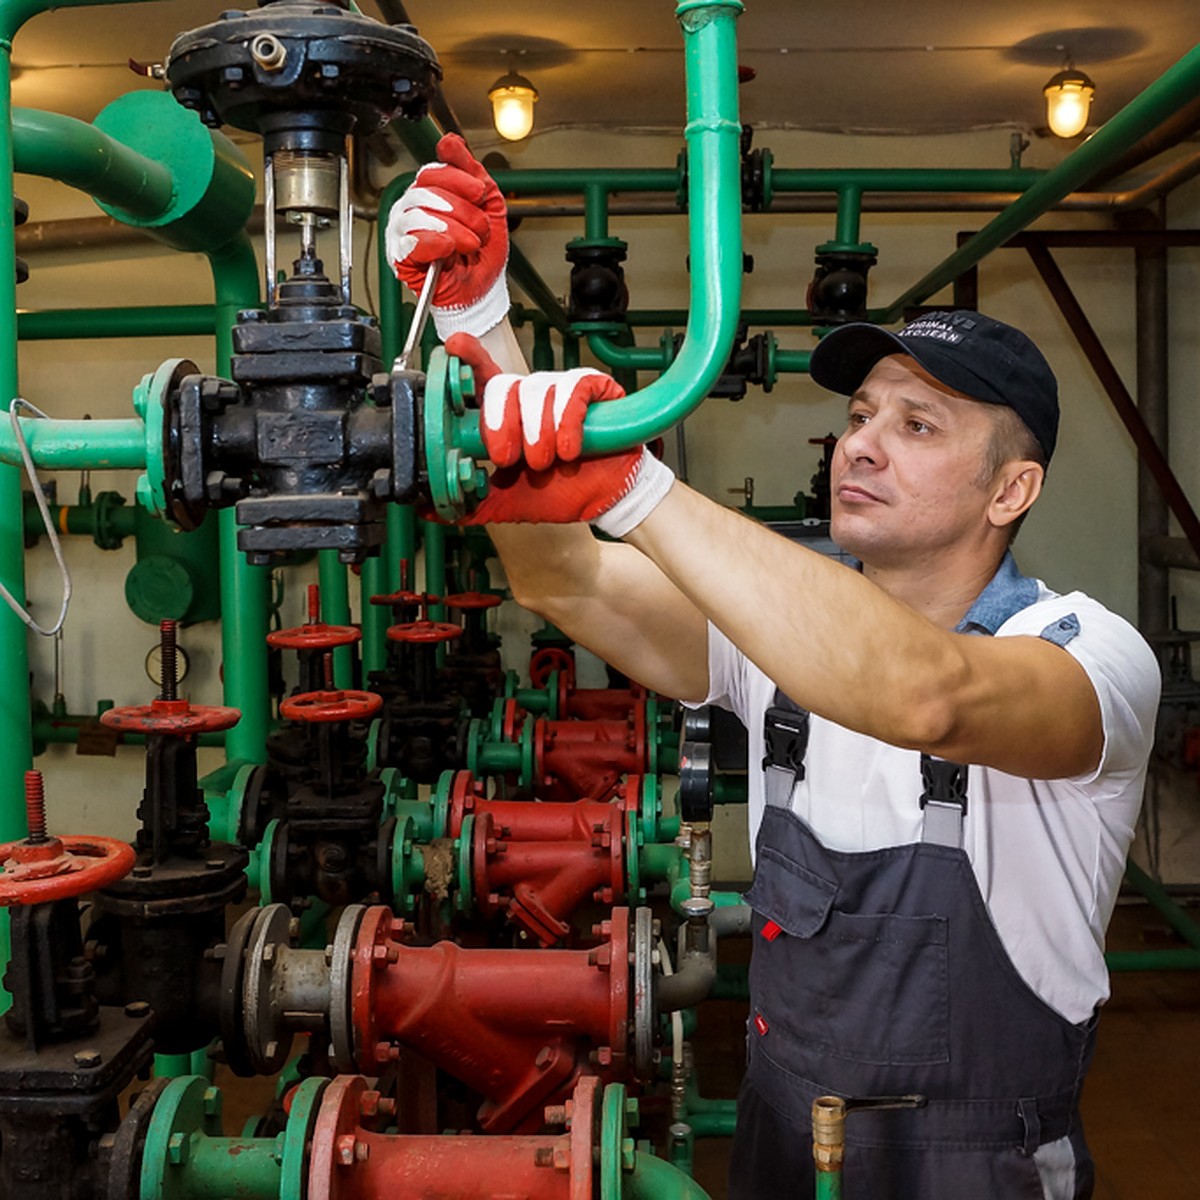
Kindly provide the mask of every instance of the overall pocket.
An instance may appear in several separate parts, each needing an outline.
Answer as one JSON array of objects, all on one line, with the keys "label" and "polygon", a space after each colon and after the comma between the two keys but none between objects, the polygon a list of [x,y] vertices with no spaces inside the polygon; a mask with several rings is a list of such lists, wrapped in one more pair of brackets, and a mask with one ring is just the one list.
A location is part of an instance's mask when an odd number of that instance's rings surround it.
[{"label": "overall pocket", "polygon": [[760,845],[754,882],[745,898],[756,912],[755,933],[780,931],[773,937],[755,936],[751,971],[751,994],[756,1008],[765,1017],[772,1040],[780,1034],[828,1055],[869,1064],[934,1064],[948,1061],[949,1010],[947,924],[943,916],[845,912],[837,907],[837,885],[769,845]]}]

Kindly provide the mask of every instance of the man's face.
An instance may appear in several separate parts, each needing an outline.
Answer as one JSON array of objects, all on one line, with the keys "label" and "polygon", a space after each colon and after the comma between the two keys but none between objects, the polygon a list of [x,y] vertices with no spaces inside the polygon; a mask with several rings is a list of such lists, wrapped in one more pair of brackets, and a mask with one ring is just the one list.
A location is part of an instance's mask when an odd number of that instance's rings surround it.
[{"label": "man's face", "polygon": [[975,543],[990,528],[986,516],[991,494],[979,478],[993,424],[986,405],[944,388],[907,355],[895,354],[878,361],[848,405],[848,424],[835,449],[831,467],[832,535],[839,545],[869,566],[892,567],[916,566],[934,559],[949,548]]}]

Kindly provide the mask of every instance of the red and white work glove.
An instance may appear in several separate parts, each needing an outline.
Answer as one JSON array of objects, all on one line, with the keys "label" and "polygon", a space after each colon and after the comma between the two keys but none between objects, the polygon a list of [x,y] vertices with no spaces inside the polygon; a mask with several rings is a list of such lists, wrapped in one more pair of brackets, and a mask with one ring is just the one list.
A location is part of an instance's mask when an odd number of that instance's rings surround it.
[{"label": "red and white work glove", "polygon": [[445,134],[436,146],[439,160],[422,166],[411,184],[390,210],[385,236],[385,251],[399,280],[418,293],[431,263],[443,263],[432,303],[431,316],[442,341],[458,331],[481,336],[506,318],[510,304],[505,272],[509,249],[506,204],[495,182],[457,134]]},{"label": "red and white work glove", "polygon": [[568,523],[588,521],[611,537],[620,538],[640,524],[667,494],[676,476],[644,446],[597,457],[581,458],[584,419],[590,403],[621,398],[625,391],[609,376],[590,368],[519,375],[504,373],[474,336],[456,335],[447,342],[446,350],[473,368],[477,387],[482,389],[482,437],[489,456],[499,468],[490,477],[488,493],[465,523]]}]

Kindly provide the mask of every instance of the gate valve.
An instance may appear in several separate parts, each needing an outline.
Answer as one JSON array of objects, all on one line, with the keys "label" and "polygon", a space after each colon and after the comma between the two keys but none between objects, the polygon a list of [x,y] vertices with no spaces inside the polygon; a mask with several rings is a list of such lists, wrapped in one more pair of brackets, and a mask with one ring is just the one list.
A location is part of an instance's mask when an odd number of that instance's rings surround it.
[{"label": "gate valve", "polygon": [[611,796],[622,775],[656,773],[658,738],[647,738],[646,712],[636,707],[627,719],[614,721],[537,721],[534,730],[534,749],[539,797],[546,799],[570,800],[585,796],[591,799],[603,799]]},{"label": "gate valve", "polygon": [[287,719],[309,724],[322,724],[370,719],[382,709],[382,696],[367,691],[348,689],[333,689],[302,693],[285,699],[280,706],[280,714]]},{"label": "gate valve", "polygon": [[31,906],[76,897],[106,886],[128,874],[135,862],[135,852],[129,844],[106,837],[52,836],[46,833],[43,778],[39,771],[27,771],[25,775],[25,795],[30,833],[28,838],[0,845],[0,862],[4,865],[0,878],[0,906]]},{"label": "gate valve", "polygon": [[170,737],[191,738],[200,733],[226,730],[237,724],[242,715],[238,709],[221,706],[194,706],[186,699],[167,700],[156,697],[149,705],[124,707],[109,709],[99,716],[103,725],[117,730]]},{"label": "gate valve", "polygon": [[403,624],[416,620],[420,612],[430,604],[439,604],[442,598],[434,594],[415,591],[410,589],[410,564],[408,559],[400,559],[400,589],[394,593],[370,596],[370,602],[375,605],[392,607],[395,623]]},{"label": "gate valve", "polygon": [[453,623],[419,620],[387,627],[387,636],[389,640],[401,643],[419,645],[438,644],[454,640],[462,636],[463,630],[461,626]]},{"label": "gate valve", "polygon": [[565,679],[567,688],[573,688],[575,676],[575,661],[573,653],[564,647],[551,645],[538,648],[531,656],[529,671],[531,685],[536,688],[545,688],[553,671],[559,672],[560,682]]}]

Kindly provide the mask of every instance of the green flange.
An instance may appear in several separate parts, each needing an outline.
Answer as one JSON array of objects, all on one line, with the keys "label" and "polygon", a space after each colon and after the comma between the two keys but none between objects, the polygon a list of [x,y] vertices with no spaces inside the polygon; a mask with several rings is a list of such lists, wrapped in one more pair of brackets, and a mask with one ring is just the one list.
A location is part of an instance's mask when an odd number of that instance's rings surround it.
[{"label": "green flange", "polygon": [[274,903],[271,887],[271,864],[273,856],[273,844],[281,821],[276,818],[269,821],[257,848],[258,860],[257,885],[259,892],[259,906],[264,907]]},{"label": "green flange", "polygon": [[475,819],[472,814],[463,818],[460,836],[453,843],[457,872],[457,887],[453,900],[454,911],[464,913],[473,912],[474,902],[472,885],[471,852]]},{"label": "green flange", "polygon": [[377,717],[370,722],[366,742],[366,761],[365,766],[368,773],[374,771],[378,765],[378,744],[382,723],[382,719]]},{"label": "green flange", "polygon": [[627,902],[632,908],[642,904],[646,898],[645,890],[641,887],[640,872],[640,855],[643,842],[643,836],[637,813],[625,812],[625,857],[627,888]]},{"label": "green flange", "polygon": [[165,492],[165,450],[167,435],[167,415],[166,396],[185,375],[198,373],[196,365],[186,358],[167,359],[155,371],[144,376],[134,390],[132,398],[133,407],[144,423],[145,431],[146,473],[138,477],[136,489],[138,503],[153,515],[161,517],[168,513],[168,504]]},{"label": "green flange", "polygon": [[415,894],[424,888],[425,874],[423,855],[415,845],[416,834],[414,821],[407,815],[397,819],[392,846],[392,908],[406,917],[416,910]]},{"label": "green flange", "polygon": [[630,1123],[636,1124],[638,1115],[637,1100],[626,1096],[624,1085],[613,1083],[604,1088],[602,1099],[601,1132],[599,1155],[600,1177],[600,1200],[621,1200],[624,1193],[624,1177],[634,1169],[636,1148],[634,1141],[629,1135]]},{"label": "green flange", "polygon": [[438,346],[430,357],[426,377],[424,397],[424,447],[430,492],[438,515],[445,520],[453,521],[466,513],[473,501],[483,498],[487,491],[487,472],[477,465],[475,459],[462,451],[461,419],[466,409],[465,399],[475,394],[472,370]]},{"label": "green flange", "polygon": [[656,843],[659,839],[659,821],[662,810],[660,778],[655,774],[642,777],[642,799],[640,815],[641,829],[641,836],[644,843]]},{"label": "green flange", "polygon": [[311,1142],[322,1096],[329,1080],[313,1076],[303,1081],[293,1094],[288,1122],[282,1137],[281,1176],[278,1200],[304,1200],[307,1186],[307,1149]]},{"label": "green flange", "polygon": [[[246,763],[239,766],[232,782],[217,806],[223,810],[223,820],[210,819],[210,836],[217,841],[223,841],[233,844],[239,844],[242,818],[245,804],[245,794],[250,778],[259,765],[252,763]],[[210,812],[214,810],[213,800],[206,797]]]}]

